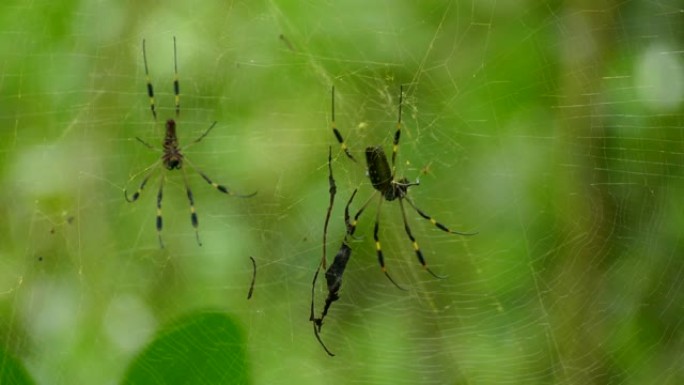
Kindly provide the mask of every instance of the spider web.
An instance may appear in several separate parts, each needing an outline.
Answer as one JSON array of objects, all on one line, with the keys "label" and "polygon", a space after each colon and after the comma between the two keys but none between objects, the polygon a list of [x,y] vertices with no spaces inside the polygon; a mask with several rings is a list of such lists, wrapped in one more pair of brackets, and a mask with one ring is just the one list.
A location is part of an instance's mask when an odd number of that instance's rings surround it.
[{"label": "spider web", "polygon": [[[245,326],[252,379],[258,384],[616,383],[682,383],[683,362],[681,209],[684,109],[684,8],[676,1],[598,3],[434,1],[324,2],[214,2],[203,5],[36,1],[7,3],[0,10],[0,41],[6,54],[0,62],[1,177],[0,326],[4,350],[18,357],[38,384],[119,383],[126,368],[162,323],[199,308],[223,309]],[[397,201],[382,203],[380,235],[389,271],[408,292],[397,290],[379,271],[371,232],[378,205],[371,203],[359,223],[338,301],[332,306],[320,335],[337,357],[329,358],[315,340],[309,320],[311,279],[321,255],[322,228],[327,202],[327,150],[332,144],[338,193],[328,235],[328,264],[344,236],[343,208],[353,189],[359,188],[352,212],[373,194],[363,166],[345,159],[330,130],[330,86],[336,85],[336,123],[359,161],[366,146],[380,145],[390,154],[400,84],[404,84],[403,127],[396,174],[421,183],[408,191],[418,207],[455,230],[480,232],[468,238],[442,233],[407,207],[408,221],[432,270],[448,278],[435,280],[420,267],[404,230]],[[182,174],[168,171],[163,204],[165,249],[159,250],[154,223],[158,179],[154,178],[134,205],[123,200],[122,188],[137,188],[143,171],[160,156],[134,140],[161,143],[164,119],[173,116],[173,35],[177,38],[181,95],[179,142],[188,144],[218,120],[213,132],[185,154],[212,179],[242,193],[259,192],[253,199],[238,199],[219,194],[188,168],[187,177],[195,195],[202,248],[195,243]],[[144,37],[160,120],[154,123],[146,96],[141,44]],[[251,255],[259,266],[253,299],[245,300],[251,277]],[[316,308],[321,311],[325,297],[324,280],[318,282]]]}]

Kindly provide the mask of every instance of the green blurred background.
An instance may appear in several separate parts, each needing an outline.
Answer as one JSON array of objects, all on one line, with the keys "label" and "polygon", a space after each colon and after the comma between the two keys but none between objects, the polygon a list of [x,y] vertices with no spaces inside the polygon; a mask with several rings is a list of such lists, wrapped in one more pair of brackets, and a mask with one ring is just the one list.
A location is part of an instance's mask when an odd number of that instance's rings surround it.
[{"label": "green blurred background", "polygon": [[[684,149],[684,11],[679,1],[266,1],[138,1],[5,1],[0,7],[0,181],[0,335],[4,352],[0,370],[8,373],[15,359],[37,384],[109,384],[122,382],[137,356],[164,326],[204,311],[223,313],[236,323],[245,362],[239,381],[257,384],[519,384],[684,383],[682,204]],[[373,193],[363,166],[346,160],[330,131],[330,87],[337,89],[336,121],[356,157],[362,159],[365,146],[381,145],[390,152],[400,84],[404,84],[404,126],[397,173],[422,183],[409,191],[418,206],[451,228],[480,233],[472,238],[444,234],[410,211],[408,219],[432,269],[449,277],[438,281],[422,270],[405,235],[397,202],[382,205],[381,234],[389,271],[409,292],[398,291],[379,271],[372,240],[374,203],[361,219],[339,301],[332,306],[321,335],[336,356],[330,359],[316,342],[308,319],[312,277],[321,255],[324,217],[328,199],[326,153],[332,144],[338,194],[329,232],[329,256],[334,254],[344,233],[343,204],[357,187],[356,209]],[[154,223],[157,179],[152,180],[139,201],[128,204],[121,189],[135,189],[143,172],[159,155],[136,142],[136,135],[155,145],[161,143],[164,119],[173,116],[173,35],[177,38],[182,111],[178,123],[181,144],[194,140],[216,119],[215,130],[185,154],[213,179],[243,193],[259,191],[253,199],[230,198],[216,192],[195,173],[187,173],[195,196],[203,247],[196,245],[181,173],[167,173],[164,202],[165,249],[159,249]],[[160,122],[149,113],[142,56],[144,37]],[[174,345],[177,352],[207,339],[190,331]],[[252,271],[249,255],[258,262],[255,296],[246,301]],[[316,293],[319,312],[326,294],[322,279]]]}]

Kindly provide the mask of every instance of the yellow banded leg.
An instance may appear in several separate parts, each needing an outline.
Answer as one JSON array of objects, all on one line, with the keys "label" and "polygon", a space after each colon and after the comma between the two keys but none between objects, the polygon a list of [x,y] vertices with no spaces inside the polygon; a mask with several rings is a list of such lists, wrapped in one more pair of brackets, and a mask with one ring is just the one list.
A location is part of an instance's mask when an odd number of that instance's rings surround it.
[{"label": "yellow banded leg", "polygon": [[377,257],[382,271],[385,275],[398,289],[406,291],[406,289],[397,284],[393,278],[390,275],[385,267],[384,258],[378,234],[379,232],[379,222],[376,217],[374,229],[374,238],[376,250]]},{"label": "yellow banded leg", "polygon": [[189,201],[190,209],[191,222],[196,234],[196,239],[199,246],[202,246],[199,235],[198,228],[198,218],[195,207],[193,194],[191,190],[183,168],[183,173],[186,190],[188,201]]},{"label": "yellow banded leg", "polygon": [[195,169],[202,177],[207,183],[217,190],[225,194],[232,196],[240,197],[245,198],[255,196],[256,192],[245,195],[237,194],[229,189],[225,186],[212,181],[205,173],[197,169]]},{"label": "yellow banded leg", "polygon": [[464,232],[452,230],[448,228],[444,225],[438,222],[433,218],[421,210],[407,197],[403,198],[414,208],[419,215],[430,222],[434,226],[443,231],[448,233],[462,235],[466,236],[470,236],[478,234],[478,232]]},{"label": "yellow banded leg", "polygon": [[164,176],[162,175],[160,182],[159,190],[157,196],[157,202],[156,223],[156,227],[158,234],[159,243],[161,248],[165,248],[162,239],[161,232],[163,227],[162,210],[163,189],[164,180]]},{"label": "yellow banded leg", "polygon": [[339,142],[341,148],[349,159],[356,162],[356,160],[349,151],[348,147],[336,125],[335,114],[335,89],[333,85],[332,90],[332,109],[331,120],[332,129],[337,141]]},{"label": "yellow banded leg", "polygon": [[152,174],[152,172],[150,172],[143,180],[142,182],[134,194],[129,198],[128,193],[127,195],[127,191],[124,187],[124,193],[125,199],[129,202],[134,202],[139,198]]},{"label": "yellow banded leg", "polygon": [[400,88],[399,102],[398,111],[398,117],[396,129],[393,140],[392,155],[392,175],[394,175],[396,158],[398,151],[401,133],[401,116],[402,112],[403,92],[403,84]]},{"label": "yellow banded leg", "polygon": [[173,84],[174,88],[176,117],[180,116],[179,115],[180,109],[180,94],[179,81],[177,65],[176,36],[173,37],[174,43],[174,80]]},{"label": "yellow banded leg", "polygon": [[152,113],[155,120],[157,119],[155,104],[154,93],[153,86],[149,74],[147,61],[146,56],[145,39],[143,39],[143,54],[145,74],[146,75],[147,91],[150,102],[150,108]]},{"label": "yellow banded leg", "polygon": [[411,231],[406,217],[405,210],[403,203],[403,199],[399,199],[400,207],[401,208],[405,231],[412,243],[413,248],[416,255],[419,261],[423,268],[433,276],[439,279],[443,279],[447,277],[437,275],[428,267],[421,250],[416,240]]}]

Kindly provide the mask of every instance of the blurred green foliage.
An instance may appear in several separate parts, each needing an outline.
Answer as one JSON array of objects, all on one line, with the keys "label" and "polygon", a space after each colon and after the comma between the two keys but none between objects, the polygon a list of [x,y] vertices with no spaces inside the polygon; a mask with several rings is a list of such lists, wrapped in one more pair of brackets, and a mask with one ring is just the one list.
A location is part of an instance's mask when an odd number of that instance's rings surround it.
[{"label": "blurred green foliage", "polygon": [[0,350],[0,382],[4,384],[25,385],[29,385],[34,384],[23,365],[1,348]]}]

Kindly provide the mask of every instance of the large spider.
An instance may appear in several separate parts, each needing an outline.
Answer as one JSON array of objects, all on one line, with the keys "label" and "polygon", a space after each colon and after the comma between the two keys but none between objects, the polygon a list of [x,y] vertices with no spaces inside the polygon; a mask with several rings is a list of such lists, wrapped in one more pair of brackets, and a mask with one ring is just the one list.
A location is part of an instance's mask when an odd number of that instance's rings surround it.
[{"label": "large spider", "polygon": [[[451,230],[433,218],[417,207],[408,195],[409,187],[418,185],[418,182],[411,183],[404,177],[398,179],[395,173],[396,169],[395,165],[400,141],[402,121],[403,86],[400,88],[397,125],[393,140],[391,168],[383,148],[379,146],[365,148],[365,153],[368,175],[372,185],[376,191],[359,210],[348,225],[348,234],[353,234],[359,218],[376,193],[380,193],[376,215],[373,234],[378,261],[382,271],[395,286],[402,289],[389,274],[385,266],[384,257],[380,241],[379,234],[381,205],[383,201],[391,201],[398,200],[401,211],[405,231],[412,244],[415,253],[420,263],[426,271],[436,278],[444,278],[434,273],[428,266],[422,252],[409,226],[404,205],[405,200],[422,217],[430,222],[439,229],[448,233],[468,236],[478,234],[474,232],[464,232]],[[335,89],[333,85],[332,90],[332,130],[343,151],[351,159],[356,161],[349,151],[346,143],[336,126],[334,110],[335,102]]]},{"label": "large spider", "polygon": [[[179,145],[176,130],[176,120],[168,119],[165,125],[165,135],[162,145],[162,154],[159,160],[149,167],[149,171],[143,179],[136,192],[130,198],[124,187],[124,196],[128,202],[136,202],[150,178],[159,167],[163,165],[157,199],[156,229],[157,229],[160,247],[164,247],[161,235],[163,225],[162,214],[162,206],[163,188],[167,170],[182,170],[183,178],[190,207],[191,223],[195,230],[197,243],[201,246],[198,230],[198,218],[194,204],[194,200],[183,165],[187,164],[203,178],[206,182],[219,191],[228,195],[240,197],[251,197],[257,193],[245,195],[237,194],[225,186],[214,182],[203,172],[193,165],[182,152],[191,145],[200,142],[213,129],[217,122],[213,122],[205,132],[188,145],[183,147]],[[147,86],[147,92],[150,99],[150,108],[155,122],[157,118],[153,86],[150,79],[146,57],[145,40],[143,40],[142,45],[144,64]],[[174,36],[174,79],[173,84],[175,99],[175,116],[177,120],[180,112],[180,92],[177,65],[176,40]],[[153,146],[136,136],[138,141],[147,147],[154,150]]]}]

